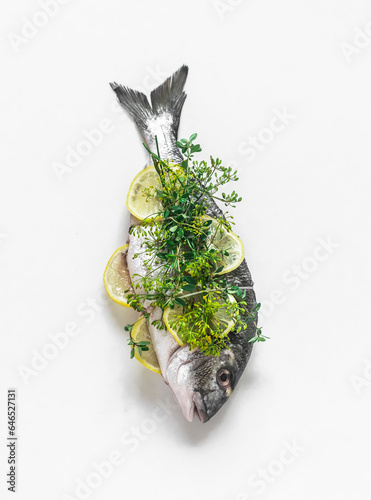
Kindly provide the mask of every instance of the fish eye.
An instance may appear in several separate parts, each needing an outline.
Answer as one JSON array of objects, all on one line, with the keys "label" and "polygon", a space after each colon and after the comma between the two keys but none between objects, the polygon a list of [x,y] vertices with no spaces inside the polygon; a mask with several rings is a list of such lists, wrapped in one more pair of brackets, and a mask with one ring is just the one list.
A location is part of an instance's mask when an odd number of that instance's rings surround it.
[{"label": "fish eye", "polygon": [[231,382],[231,374],[229,370],[225,369],[222,369],[218,372],[217,377],[217,381],[220,387],[222,388],[226,388],[230,386]]}]

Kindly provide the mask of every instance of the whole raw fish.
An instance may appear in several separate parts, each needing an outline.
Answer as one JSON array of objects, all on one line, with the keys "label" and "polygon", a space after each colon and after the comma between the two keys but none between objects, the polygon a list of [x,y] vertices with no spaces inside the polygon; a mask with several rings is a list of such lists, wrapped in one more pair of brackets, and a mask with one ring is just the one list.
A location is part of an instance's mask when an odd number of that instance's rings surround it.
[{"label": "whole raw fish", "polygon": [[[191,350],[186,346],[180,347],[168,330],[160,330],[151,324],[153,320],[161,318],[162,311],[158,307],[151,312],[149,326],[151,338],[160,366],[163,379],[170,388],[179,404],[186,419],[192,422],[195,412],[202,422],[208,421],[230,397],[248,362],[253,347],[249,340],[256,334],[256,327],[253,321],[247,321],[247,329],[237,334],[231,333],[229,349],[222,350],[219,357],[206,356],[196,349]],[[151,151],[156,151],[155,136],[157,137],[161,158],[180,164],[183,159],[177,145],[177,135],[181,112],[186,96],[183,90],[188,72],[188,66],[183,66],[161,85],[150,93],[150,103],[144,94],[115,83],[110,83],[119,101],[135,122],[145,142]],[[257,306],[251,275],[244,259],[238,268],[225,275],[229,284],[238,286],[246,291],[247,310],[251,311]],[[145,272],[144,257],[134,257],[143,241],[136,235],[129,235],[127,261],[129,271],[131,276]],[[222,212],[212,199],[207,214],[212,217],[220,216]],[[152,159],[149,155],[148,165],[152,164]],[[134,217],[131,223],[140,223]]]}]

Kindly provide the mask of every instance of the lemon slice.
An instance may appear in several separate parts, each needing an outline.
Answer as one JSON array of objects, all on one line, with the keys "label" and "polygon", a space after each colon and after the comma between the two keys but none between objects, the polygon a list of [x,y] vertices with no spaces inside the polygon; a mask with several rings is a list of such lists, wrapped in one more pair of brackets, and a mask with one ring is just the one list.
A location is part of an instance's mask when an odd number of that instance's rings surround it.
[{"label": "lemon slice", "polygon": [[[168,306],[164,309],[163,316],[163,320],[168,330],[172,335],[176,341],[180,346],[184,346],[185,344],[182,340],[177,330],[176,326],[170,326],[170,323],[176,319],[183,314],[183,308],[180,306],[176,306],[172,309]],[[221,307],[216,313],[209,323],[212,330],[213,325],[218,326],[220,325],[224,327],[223,332],[219,335],[225,336],[231,331],[235,323],[228,312],[226,307]],[[235,299],[232,295],[228,295],[229,302],[233,303],[237,301]]]},{"label": "lemon slice", "polygon": [[135,346],[134,356],[137,360],[147,368],[156,373],[161,374],[161,372],[157,357],[151,341],[150,333],[149,332],[146,318],[143,315],[134,325],[131,333],[131,337],[133,341],[137,343],[142,341],[151,342],[147,346],[150,350],[143,351],[139,355],[139,349]]},{"label": "lemon slice", "polygon": [[140,172],[139,173],[132,182],[127,196],[126,205],[131,214],[140,220],[142,220],[147,217],[163,210],[162,204],[159,198],[155,197],[146,198],[145,189],[151,188],[155,193],[157,189],[161,189],[160,179],[153,164]]},{"label": "lemon slice", "polygon": [[125,291],[131,288],[131,281],[129,272],[127,266],[127,250],[129,245],[127,244],[117,249],[109,260],[103,275],[103,280],[106,291],[112,300],[121,305],[126,307],[130,307],[127,302]]},{"label": "lemon slice", "polygon": [[169,306],[164,309],[163,314],[163,320],[167,329],[171,334],[174,338],[178,344],[178,345],[183,346],[185,345],[183,341],[181,339],[178,333],[177,329],[173,328],[175,327],[170,327],[170,322],[177,318],[178,316],[182,315],[182,307],[178,306],[175,306],[173,310]]},{"label": "lemon slice", "polygon": [[[155,196],[147,197],[146,190],[150,189],[151,193],[156,194],[156,190],[162,189],[160,178],[154,166],[152,165],[139,172],[132,182],[127,196],[126,205],[131,214],[135,216],[137,219],[142,220],[153,215],[153,219],[160,219],[158,212],[164,211],[161,199]],[[181,169],[177,164],[169,164],[169,166],[174,173],[179,172]],[[177,182],[175,178],[175,183]]]},{"label": "lemon slice", "polygon": [[241,264],[244,258],[244,248],[241,240],[234,232],[229,232],[223,227],[218,227],[216,220],[206,216],[205,219],[212,219],[212,222],[209,228],[211,232],[209,239],[209,244],[217,250],[225,250],[229,254],[220,256],[220,266],[224,266],[222,271],[219,273],[220,275],[231,272]]}]

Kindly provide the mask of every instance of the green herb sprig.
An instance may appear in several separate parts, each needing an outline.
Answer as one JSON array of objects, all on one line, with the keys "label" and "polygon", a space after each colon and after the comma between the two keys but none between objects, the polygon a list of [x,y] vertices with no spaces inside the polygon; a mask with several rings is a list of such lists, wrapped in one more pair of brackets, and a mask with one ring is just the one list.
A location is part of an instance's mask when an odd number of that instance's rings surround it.
[{"label": "green herb sprig", "polygon": [[[230,167],[224,167],[220,159],[211,157],[209,162],[193,160],[194,154],[202,151],[200,145],[194,143],[198,134],[192,134],[189,139],[181,139],[177,144],[185,159],[177,166],[161,158],[156,137],[156,154],[143,144],[151,155],[161,183],[160,189],[148,188],[144,194],[147,200],[153,197],[160,198],[163,210],[146,218],[138,225],[132,226],[130,233],[142,237],[143,242],[141,250],[133,258],[143,257],[146,271],[143,275],[134,275],[136,292],[127,291],[128,305],[141,312],[148,299],[153,307],[159,307],[163,310],[168,306],[172,309],[178,306],[181,310],[170,326],[176,328],[178,334],[184,342],[208,355],[218,356],[221,350],[228,347],[230,340],[223,324],[215,321],[215,316],[219,310],[234,323],[232,331],[237,334],[246,328],[249,321],[255,322],[258,308],[249,313],[245,300],[245,292],[238,287],[228,285],[225,276],[220,274],[224,269],[223,258],[228,255],[228,249],[222,251],[213,245],[213,239],[221,230],[232,231],[233,217],[227,214],[217,215],[213,235],[211,230],[212,220],[204,217],[214,199],[233,207],[242,199],[234,190],[229,194],[223,193],[219,196],[219,190],[228,183],[238,181],[237,172]],[[249,342],[266,341],[257,325],[256,335]],[[159,328],[166,328],[161,318],[152,323]],[[136,345],[131,339],[133,357],[135,347],[146,351],[145,346]],[[235,301],[228,299],[233,294]]]},{"label": "green herb sprig", "polygon": [[127,344],[131,346],[130,356],[131,360],[134,357],[135,353],[135,349],[136,347],[140,355],[141,355],[143,351],[148,351],[149,349],[148,345],[151,343],[148,341],[144,341],[136,342],[132,339],[131,332],[134,325],[135,324],[125,325],[125,330],[130,332],[130,338]]}]

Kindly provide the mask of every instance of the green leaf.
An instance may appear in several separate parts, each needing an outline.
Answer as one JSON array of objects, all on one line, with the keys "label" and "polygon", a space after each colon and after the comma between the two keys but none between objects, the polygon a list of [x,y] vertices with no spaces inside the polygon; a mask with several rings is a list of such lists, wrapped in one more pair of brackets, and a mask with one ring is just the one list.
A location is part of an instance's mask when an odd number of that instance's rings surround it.
[{"label": "green leaf", "polygon": [[134,351],[135,347],[133,346],[131,350],[130,356],[131,360],[134,356]]},{"label": "green leaf", "polygon": [[183,256],[186,260],[191,260],[195,257],[194,256],[193,252],[185,252]]},{"label": "green leaf", "polygon": [[186,282],[192,285],[196,285],[197,283],[195,279],[193,277],[189,276],[185,276],[183,277]]},{"label": "green leaf", "polygon": [[182,288],[184,291],[193,291],[195,290],[195,286],[190,284],[186,284],[188,285],[183,285]]},{"label": "green leaf", "polygon": [[202,151],[199,145],[191,145],[190,149],[191,153],[194,153]]},{"label": "green leaf", "polygon": [[184,307],[187,305],[185,301],[182,299],[178,297],[176,297],[175,300],[176,303]]},{"label": "green leaf", "polygon": [[166,260],[168,256],[168,254],[164,252],[158,252],[157,255],[157,257],[161,259]]},{"label": "green leaf", "polygon": [[173,206],[172,209],[173,212],[177,214],[185,212],[184,211],[184,207],[180,206]]},{"label": "green leaf", "polygon": [[173,226],[171,227],[170,227],[169,231],[171,232],[175,232],[177,230],[177,226]]},{"label": "green leaf", "polygon": [[190,142],[194,141],[197,137],[197,133],[195,133],[191,135],[189,141]]}]

